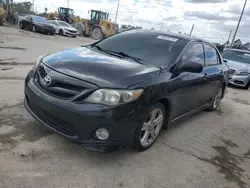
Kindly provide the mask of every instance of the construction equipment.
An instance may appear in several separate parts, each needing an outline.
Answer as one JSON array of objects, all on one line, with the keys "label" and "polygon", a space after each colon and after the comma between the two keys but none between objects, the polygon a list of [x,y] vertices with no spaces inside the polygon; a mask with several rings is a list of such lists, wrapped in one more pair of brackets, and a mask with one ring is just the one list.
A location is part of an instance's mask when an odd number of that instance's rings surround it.
[{"label": "construction equipment", "polygon": [[62,7],[58,8],[58,12],[52,13],[48,13],[47,19],[50,20],[58,20],[58,19],[66,22],[70,24],[76,23],[80,23],[84,25],[83,34],[85,36],[90,36],[95,39],[101,39],[105,37],[110,36],[117,33],[118,31],[118,24],[115,23],[110,20],[109,19],[109,15],[108,13],[96,10],[91,10],[89,11],[90,15],[90,19],[85,19],[81,18],[78,16],[74,16],[74,11],[75,10],[67,8]]},{"label": "construction equipment", "polygon": [[86,36],[90,36],[95,39],[100,39],[116,34],[118,31],[118,24],[117,24],[113,22],[109,19],[109,15],[108,13],[96,10],[90,10],[90,20],[85,19],[83,22],[83,23],[85,27],[84,35]]},{"label": "construction equipment", "polygon": [[0,6],[0,25],[3,25],[5,15],[5,11],[3,7],[2,6],[1,4]]}]

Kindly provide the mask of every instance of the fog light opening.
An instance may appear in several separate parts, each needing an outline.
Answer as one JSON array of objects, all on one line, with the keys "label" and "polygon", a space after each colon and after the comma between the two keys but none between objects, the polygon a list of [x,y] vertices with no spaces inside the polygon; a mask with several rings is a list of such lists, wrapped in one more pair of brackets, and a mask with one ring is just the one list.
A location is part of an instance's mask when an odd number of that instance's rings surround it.
[{"label": "fog light opening", "polygon": [[101,140],[103,140],[103,141],[108,139],[109,138],[109,134],[108,130],[103,128],[100,128],[96,130],[96,137]]}]

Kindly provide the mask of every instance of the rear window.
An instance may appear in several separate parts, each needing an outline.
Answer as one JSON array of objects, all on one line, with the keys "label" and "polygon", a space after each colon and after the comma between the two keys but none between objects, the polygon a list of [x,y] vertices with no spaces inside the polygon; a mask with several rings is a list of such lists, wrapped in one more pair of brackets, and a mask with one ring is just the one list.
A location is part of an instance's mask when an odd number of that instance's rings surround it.
[{"label": "rear window", "polygon": [[162,34],[154,32],[142,31],[127,31],[116,35],[114,35],[104,40],[99,42],[98,44],[101,48],[110,50],[118,52],[123,52],[130,55],[141,59],[146,64],[151,64],[155,66],[166,66],[173,62],[188,42],[187,40],[177,37],[169,35]]}]

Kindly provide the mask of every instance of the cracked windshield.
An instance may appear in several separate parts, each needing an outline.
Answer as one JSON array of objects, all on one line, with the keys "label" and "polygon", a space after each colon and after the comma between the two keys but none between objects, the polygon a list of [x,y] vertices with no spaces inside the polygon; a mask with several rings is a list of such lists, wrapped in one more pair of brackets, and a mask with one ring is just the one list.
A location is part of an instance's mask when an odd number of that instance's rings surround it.
[{"label": "cracked windshield", "polygon": [[0,0],[0,188],[250,188],[250,182],[250,59],[250,2],[246,0],[52,0]]}]

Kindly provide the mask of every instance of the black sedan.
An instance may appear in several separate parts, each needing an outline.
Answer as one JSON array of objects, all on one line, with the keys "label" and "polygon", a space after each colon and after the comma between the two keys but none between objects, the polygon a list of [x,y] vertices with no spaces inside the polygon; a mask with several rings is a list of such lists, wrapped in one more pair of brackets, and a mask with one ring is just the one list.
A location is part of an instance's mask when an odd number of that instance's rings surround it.
[{"label": "black sedan", "polygon": [[87,149],[94,151],[104,151],[125,146],[133,146],[140,151],[144,151],[153,145],[162,130],[166,128],[172,123],[199,111],[207,109],[212,111],[216,109],[224,95],[227,83],[227,77],[225,73],[229,70],[224,63],[218,50],[213,44],[199,39],[161,32],[144,30],[134,30],[120,33],[90,45],[84,46],[48,55],[38,59],[37,63],[27,76],[25,82],[25,107],[35,119],[65,138],[81,145]]},{"label": "black sedan", "polygon": [[53,26],[51,26],[49,22],[44,18],[39,16],[27,15],[19,22],[19,27],[22,29],[27,29],[34,32],[40,32],[53,35],[55,32],[55,30]]}]

